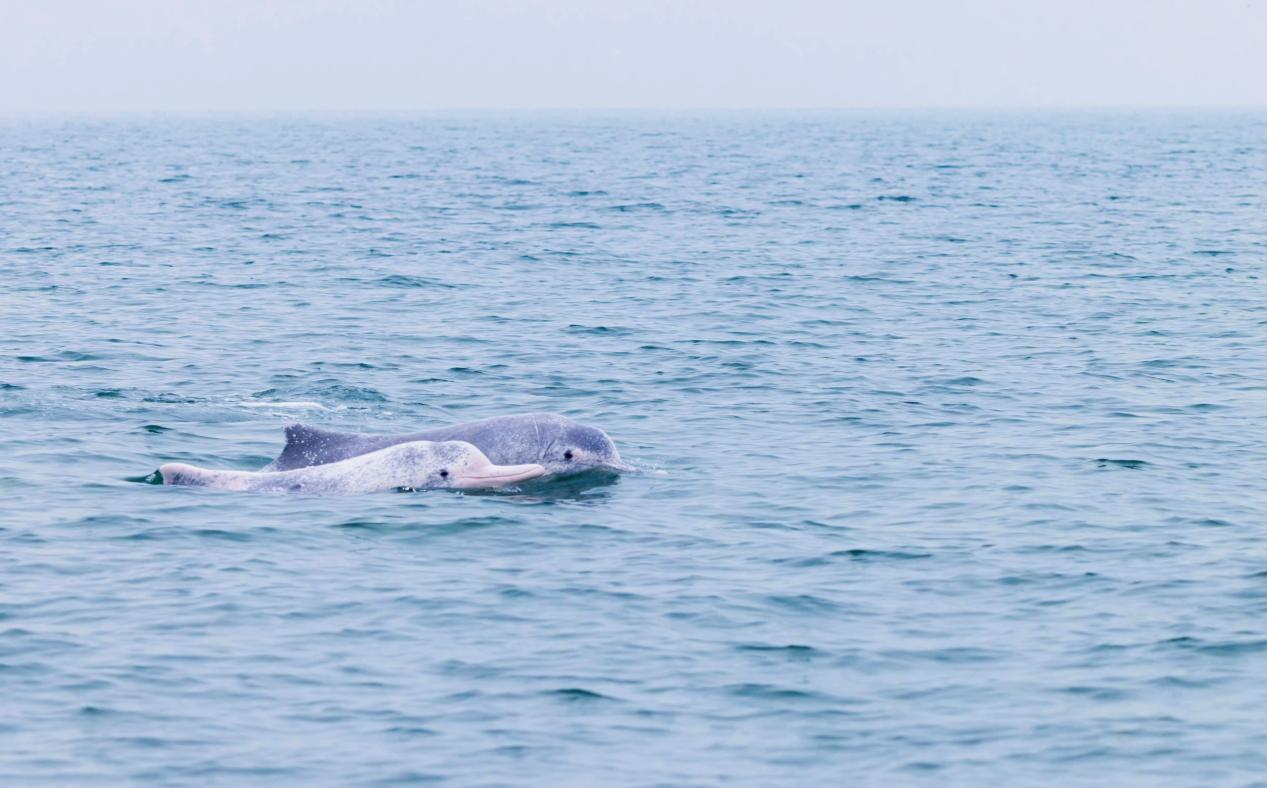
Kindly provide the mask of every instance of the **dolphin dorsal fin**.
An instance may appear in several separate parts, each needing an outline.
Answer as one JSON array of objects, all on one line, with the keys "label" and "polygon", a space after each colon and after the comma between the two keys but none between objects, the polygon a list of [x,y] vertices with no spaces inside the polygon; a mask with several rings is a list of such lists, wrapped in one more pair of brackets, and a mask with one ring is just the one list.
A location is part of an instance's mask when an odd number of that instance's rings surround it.
[{"label": "dolphin dorsal fin", "polygon": [[349,433],[341,433],[322,429],[300,423],[295,423],[285,427],[286,444],[279,456],[261,470],[268,471],[281,471],[323,463],[342,458],[331,454],[331,448],[359,440],[360,436]]},{"label": "dolphin dorsal fin", "polygon": [[346,434],[322,429],[301,423],[295,423],[284,427],[287,448],[293,445],[302,446],[339,437],[344,437]]}]

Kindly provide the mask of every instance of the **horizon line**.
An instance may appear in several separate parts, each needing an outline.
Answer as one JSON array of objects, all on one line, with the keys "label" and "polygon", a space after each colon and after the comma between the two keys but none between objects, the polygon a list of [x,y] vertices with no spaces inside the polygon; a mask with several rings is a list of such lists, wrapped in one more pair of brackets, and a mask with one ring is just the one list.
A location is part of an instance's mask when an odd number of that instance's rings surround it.
[{"label": "horizon line", "polygon": [[993,105],[957,104],[935,105],[773,106],[656,106],[649,105],[603,106],[460,106],[401,108],[264,108],[254,107],[232,108],[56,108],[0,109],[0,118],[47,117],[174,116],[415,116],[450,113],[528,114],[539,113],[809,113],[992,112],[1195,111],[1267,112],[1267,104],[1106,104],[1037,104]]}]

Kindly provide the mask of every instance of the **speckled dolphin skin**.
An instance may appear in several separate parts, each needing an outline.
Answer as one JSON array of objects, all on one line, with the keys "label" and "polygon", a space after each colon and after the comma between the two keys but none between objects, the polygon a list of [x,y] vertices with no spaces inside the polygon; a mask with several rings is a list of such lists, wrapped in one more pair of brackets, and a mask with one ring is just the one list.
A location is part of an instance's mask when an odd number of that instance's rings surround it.
[{"label": "speckled dolphin skin", "polygon": [[207,487],[221,490],[273,492],[308,492],[334,494],[364,493],[397,489],[474,489],[497,488],[539,477],[545,473],[539,464],[495,465],[476,446],[460,441],[412,441],[398,444],[336,462],[284,471],[241,471],[206,469],[180,463],[165,464],[159,469],[165,484]]},{"label": "speckled dolphin skin", "polygon": [[280,455],[262,470],[283,471],[335,462],[401,443],[420,440],[439,441],[458,440],[473,444],[493,462],[500,464],[537,464],[543,466],[547,475],[568,475],[594,469],[617,471],[637,470],[623,462],[611,438],[600,429],[578,423],[566,417],[553,414],[530,414],[497,417],[406,434],[388,435],[332,432],[297,423],[286,428],[287,443]]}]

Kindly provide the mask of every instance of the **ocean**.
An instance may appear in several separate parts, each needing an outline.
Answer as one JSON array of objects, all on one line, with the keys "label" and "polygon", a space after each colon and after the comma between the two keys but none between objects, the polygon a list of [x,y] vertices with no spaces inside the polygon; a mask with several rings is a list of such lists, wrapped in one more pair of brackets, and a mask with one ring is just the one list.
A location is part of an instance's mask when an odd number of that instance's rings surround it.
[{"label": "ocean", "polygon": [[[409,117],[5,118],[0,137],[0,783],[30,784],[897,785],[1267,785],[1267,115],[1256,111],[450,113]],[[249,495],[151,484],[161,462],[258,469],[279,452],[287,423],[369,432],[404,432],[502,414],[556,411],[609,432],[628,462],[659,473],[534,483],[496,494]]]}]

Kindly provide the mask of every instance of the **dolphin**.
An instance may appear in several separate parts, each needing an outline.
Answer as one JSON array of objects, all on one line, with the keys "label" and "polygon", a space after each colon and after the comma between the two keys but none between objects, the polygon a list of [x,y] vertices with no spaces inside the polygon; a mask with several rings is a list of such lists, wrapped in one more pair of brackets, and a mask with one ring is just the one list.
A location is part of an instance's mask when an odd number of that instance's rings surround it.
[{"label": "dolphin", "polygon": [[465,441],[477,447],[494,463],[511,465],[534,464],[544,467],[546,474],[554,476],[570,475],[594,469],[618,472],[638,470],[623,462],[611,438],[600,429],[582,424],[554,413],[503,416],[405,434],[387,435],[333,432],[298,423],[285,428],[286,444],[280,455],[265,467],[263,471],[283,471],[335,462],[401,443],[420,440],[439,441]]},{"label": "dolphin", "polygon": [[166,463],[159,468],[164,484],[195,486],[238,491],[286,491],[332,493],[360,493],[399,489],[477,489],[501,487],[541,476],[546,472],[540,464],[497,465],[472,444],[461,441],[409,441],[327,464],[282,471],[240,471],[207,469],[181,463]]}]

